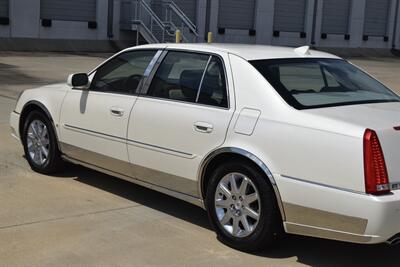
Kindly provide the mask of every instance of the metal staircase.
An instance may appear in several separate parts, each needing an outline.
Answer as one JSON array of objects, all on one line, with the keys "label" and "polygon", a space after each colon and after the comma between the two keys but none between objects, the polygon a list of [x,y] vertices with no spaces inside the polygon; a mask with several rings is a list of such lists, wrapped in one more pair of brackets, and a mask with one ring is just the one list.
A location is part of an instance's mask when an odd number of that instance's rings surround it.
[{"label": "metal staircase", "polygon": [[162,12],[166,16],[159,17],[145,0],[123,0],[121,3],[121,28],[127,30],[131,30],[136,32],[136,45],[140,44],[140,37],[142,37],[149,43],[156,43],[175,42],[175,32],[180,29],[183,42],[196,42],[198,38],[198,34],[196,26],[172,0],[164,0],[162,3]]}]

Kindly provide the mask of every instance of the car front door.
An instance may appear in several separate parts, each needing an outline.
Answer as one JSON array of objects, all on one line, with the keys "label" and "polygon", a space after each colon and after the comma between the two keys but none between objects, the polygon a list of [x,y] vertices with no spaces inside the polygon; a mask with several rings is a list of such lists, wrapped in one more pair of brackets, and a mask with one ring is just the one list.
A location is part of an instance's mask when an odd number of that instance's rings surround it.
[{"label": "car front door", "polygon": [[135,178],[192,196],[198,197],[197,174],[200,163],[205,156],[215,148],[223,144],[234,109],[233,98],[229,99],[228,87],[230,83],[227,75],[229,67],[226,63],[229,59],[223,55],[215,55],[178,51],[170,51],[161,57],[162,61],[158,63],[152,75],[151,83],[144,87],[143,93],[139,96],[133,109],[128,128],[128,151],[132,166],[132,171]]},{"label": "car front door", "polygon": [[141,84],[146,70],[157,51],[151,50],[138,50],[123,53],[111,59],[97,69],[93,75],[89,90],[81,90],[73,88],[68,92],[62,104],[60,120],[60,135],[62,152],[71,158],[122,174],[129,168],[129,160],[126,145],[126,136],[129,116],[137,97],[136,91]]}]

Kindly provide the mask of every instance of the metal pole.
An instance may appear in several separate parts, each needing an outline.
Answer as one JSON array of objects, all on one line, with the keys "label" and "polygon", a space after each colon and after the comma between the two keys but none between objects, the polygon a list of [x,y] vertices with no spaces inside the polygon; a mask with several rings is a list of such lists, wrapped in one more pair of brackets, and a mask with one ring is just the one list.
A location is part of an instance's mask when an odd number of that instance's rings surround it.
[{"label": "metal pole", "polygon": [[396,1],[395,16],[394,23],[393,32],[392,48],[394,49],[396,48],[397,30],[398,19],[400,11],[399,8],[399,4],[400,0],[398,0]]},{"label": "metal pole", "polygon": [[312,31],[311,44],[314,45],[315,45],[316,26],[316,20],[318,8],[318,0],[314,0],[313,18],[312,25]]},{"label": "metal pole", "polygon": [[114,36],[113,33],[113,14],[114,0],[108,0],[108,8],[107,25],[107,35],[110,39],[111,38]]}]

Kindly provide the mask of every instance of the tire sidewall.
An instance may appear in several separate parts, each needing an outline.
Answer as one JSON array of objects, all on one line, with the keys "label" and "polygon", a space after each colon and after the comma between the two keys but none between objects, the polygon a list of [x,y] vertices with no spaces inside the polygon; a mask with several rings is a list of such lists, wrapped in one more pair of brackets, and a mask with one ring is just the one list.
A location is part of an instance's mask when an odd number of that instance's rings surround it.
[{"label": "tire sidewall", "polygon": [[[220,240],[227,245],[236,249],[247,251],[254,251],[259,250],[271,243],[277,234],[279,220],[277,216],[279,214],[273,189],[271,185],[263,173],[253,168],[244,162],[239,161],[226,164],[218,167],[212,175],[208,187],[206,199],[206,207],[210,221]],[[260,218],[255,230],[250,235],[241,238],[233,236],[225,230],[219,222],[216,214],[214,202],[216,189],[221,179],[226,175],[234,172],[241,173],[251,180],[257,189],[260,196],[260,202],[261,206],[260,211]]]},{"label": "tire sidewall", "polygon": [[[27,117],[23,125],[22,139],[25,155],[27,160],[29,164],[33,170],[42,173],[48,173],[53,172],[55,168],[55,164],[57,160],[58,152],[57,141],[52,123],[42,112],[38,111],[32,111]],[[28,129],[33,120],[38,120],[42,122],[47,128],[49,139],[49,155],[46,161],[43,165],[39,165],[34,162],[31,158],[29,154],[27,143],[27,135]]]}]

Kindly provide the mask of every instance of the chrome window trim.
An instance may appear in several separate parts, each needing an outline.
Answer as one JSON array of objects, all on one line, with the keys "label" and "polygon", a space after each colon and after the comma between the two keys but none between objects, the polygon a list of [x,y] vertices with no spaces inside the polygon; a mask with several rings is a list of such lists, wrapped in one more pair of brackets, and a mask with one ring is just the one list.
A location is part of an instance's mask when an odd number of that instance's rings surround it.
[{"label": "chrome window trim", "polygon": [[[195,50],[177,49],[171,49],[165,48],[161,57],[159,57],[158,61],[151,74],[148,78],[148,83],[143,88],[139,96],[141,98],[148,98],[159,99],[165,101],[185,103],[192,105],[198,105],[207,107],[220,109],[227,110],[231,110],[230,91],[231,90],[229,85],[227,72],[226,69],[226,63],[224,59],[219,54],[210,52],[199,51]],[[177,52],[197,54],[207,55],[211,57],[215,56],[222,62],[225,80],[226,91],[227,97],[227,107],[223,107],[211,105],[201,104],[202,103],[184,101],[173,99],[164,98],[152,96],[147,95],[148,90],[158,69],[166,56],[170,52]]]},{"label": "chrome window trim", "polygon": [[199,98],[201,89],[202,87],[203,81],[205,76],[211,60],[212,58],[212,56],[210,55],[207,62],[202,74],[201,81],[200,79],[200,84],[199,84],[197,93],[195,103],[198,103]]},{"label": "chrome window trim", "polygon": [[199,196],[203,198],[204,193],[203,186],[204,172],[208,165],[211,161],[213,159],[217,156],[224,153],[231,153],[240,155],[246,157],[259,166],[266,175],[272,186],[276,197],[277,202],[281,215],[283,221],[285,221],[285,214],[282,200],[275,179],[266,164],[265,164],[257,157],[253,154],[243,149],[235,147],[222,147],[224,148],[219,148],[209,153],[202,161],[198,170],[197,176]]},{"label": "chrome window trim", "polygon": [[[90,80],[88,89],[84,89],[93,92],[104,93],[106,93],[118,95],[126,95],[135,96],[139,95],[144,83],[147,77],[145,75],[149,68],[151,67],[150,73],[153,68],[155,64],[151,65],[153,61],[157,62],[158,59],[162,53],[163,49],[155,48],[147,48],[145,49],[136,49],[124,51],[122,51],[112,56],[103,62],[98,66],[87,74],[89,76],[93,75],[93,76]],[[147,67],[146,68],[141,81],[138,86],[133,93],[116,92],[112,91],[100,91],[92,90],[91,87],[92,80],[94,79],[97,72],[97,71],[110,61],[117,57],[127,53],[139,52],[143,52],[141,51],[154,51],[156,52],[154,56]],[[71,88],[74,90],[83,90],[83,89],[75,88]]]}]

